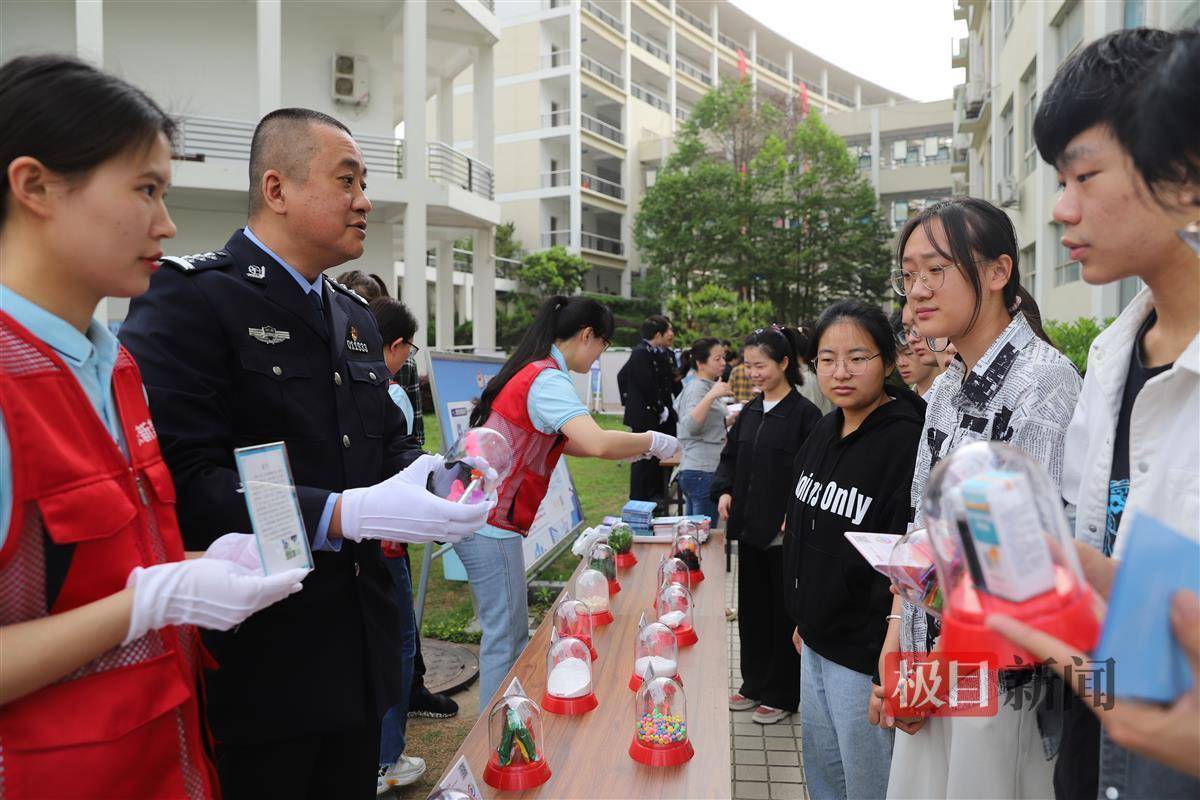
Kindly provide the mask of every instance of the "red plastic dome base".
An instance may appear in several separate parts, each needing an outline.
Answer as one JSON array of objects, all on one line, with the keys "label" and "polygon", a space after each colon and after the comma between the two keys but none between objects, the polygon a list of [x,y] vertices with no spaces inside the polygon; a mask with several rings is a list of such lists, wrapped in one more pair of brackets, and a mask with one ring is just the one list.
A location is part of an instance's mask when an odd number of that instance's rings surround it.
[{"label": "red plastic dome base", "polygon": [[630,568],[636,565],[638,561],[636,557],[632,551],[625,553],[620,553],[615,556],[615,563],[618,568]]},{"label": "red plastic dome base", "polygon": [[690,760],[694,754],[694,749],[689,740],[668,745],[648,745],[643,743],[635,736],[629,748],[629,754],[632,759],[642,764],[653,767],[668,767],[683,764]]},{"label": "red plastic dome base", "polygon": [[676,637],[677,645],[681,647],[693,645],[698,641],[698,636],[692,626],[676,628],[674,631]]},{"label": "red plastic dome base", "polygon": [[621,587],[619,581],[614,579],[608,581],[608,590],[609,596],[613,596],[621,591]]},{"label": "red plastic dome base", "polygon": [[494,753],[485,767],[483,778],[487,784],[502,791],[521,791],[537,787],[548,781],[551,776],[551,772],[547,762],[543,759],[531,764],[513,765],[500,767]]},{"label": "red plastic dome base", "polygon": [[[628,686],[630,690],[636,692],[641,686],[644,679],[639,675],[635,674],[631,676]],[[657,676],[660,677],[669,677],[682,686],[683,684],[682,678],[678,673],[670,676]]]},{"label": "red plastic dome base", "polygon": [[704,580],[704,575],[701,569],[689,570],[688,573],[691,586],[694,587]]},{"label": "red plastic dome base", "polygon": [[606,625],[611,624],[614,620],[611,610],[606,610],[599,613],[593,613],[588,615],[591,619],[593,629]]},{"label": "red plastic dome base", "polygon": [[589,692],[586,696],[574,698],[562,698],[547,694],[542,698],[541,707],[548,712],[559,715],[572,716],[586,713],[598,707],[598,700],[593,692]]}]

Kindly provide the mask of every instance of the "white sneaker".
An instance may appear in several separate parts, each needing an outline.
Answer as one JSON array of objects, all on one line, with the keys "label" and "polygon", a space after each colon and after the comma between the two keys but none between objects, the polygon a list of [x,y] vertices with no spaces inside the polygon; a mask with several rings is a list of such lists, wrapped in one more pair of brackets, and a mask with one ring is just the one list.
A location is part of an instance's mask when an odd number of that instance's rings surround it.
[{"label": "white sneaker", "polygon": [[402,754],[395,763],[389,766],[380,766],[377,784],[377,796],[387,793],[390,789],[409,785],[420,779],[426,771],[426,764],[423,759]]}]

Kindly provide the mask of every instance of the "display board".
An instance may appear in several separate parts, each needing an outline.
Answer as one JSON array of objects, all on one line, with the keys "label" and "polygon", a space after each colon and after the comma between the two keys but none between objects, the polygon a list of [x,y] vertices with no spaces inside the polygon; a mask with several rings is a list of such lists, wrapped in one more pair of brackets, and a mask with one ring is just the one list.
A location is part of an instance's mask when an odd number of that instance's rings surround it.
[{"label": "display board", "polygon": [[[443,451],[448,450],[460,434],[468,428],[471,411],[486,385],[500,370],[505,361],[503,357],[427,351],[429,380],[443,443]],[[561,459],[552,475],[547,492],[528,534],[523,541],[525,567],[527,572],[533,570],[549,554],[556,544],[572,534],[583,522],[582,509],[565,459]],[[447,577],[454,577],[456,560],[448,552],[446,564]]]}]

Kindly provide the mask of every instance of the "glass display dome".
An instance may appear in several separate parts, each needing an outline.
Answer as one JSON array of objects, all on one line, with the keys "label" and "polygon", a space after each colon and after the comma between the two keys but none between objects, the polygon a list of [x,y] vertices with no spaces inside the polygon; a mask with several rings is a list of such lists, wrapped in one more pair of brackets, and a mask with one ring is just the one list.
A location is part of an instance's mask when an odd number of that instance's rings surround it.
[{"label": "glass display dome", "polygon": [[961,447],[942,460],[932,472],[922,503],[943,601],[941,650],[945,652],[996,652],[1000,668],[1032,665],[1038,660],[986,627],[985,618],[992,614],[1006,614],[1086,652],[1095,646],[1100,627],[1092,610],[1093,594],[1083,576],[1062,506],[1061,494],[1042,467],[1025,452],[1003,443],[977,442]]},{"label": "glass display dome", "polygon": [[658,621],[673,631],[679,647],[690,646],[699,640],[693,622],[694,603],[691,591],[681,584],[668,582],[661,587],[655,602],[655,611]]},{"label": "glass display dome", "polygon": [[560,638],[572,637],[581,640],[588,648],[591,660],[595,661],[598,656],[594,646],[592,637],[593,633],[592,623],[593,619],[587,608],[586,604],[568,595],[554,607],[552,618],[553,632]]},{"label": "glass display dome", "polygon": [[509,443],[501,434],[491,428],[481,427],[467,430],[457,439],[444,459],[442,467],[431,472],[427,480],[427,490],[448,500],[472,504],[483,501],[487,496],[496,491],[511,469],[512,452]]},{"label": "glass display dome", "polygon": [[577,577],[575,583],[575,596],[586,605],[594,628],[609,624],[614,620],[610,608],[608,582],[603,573],[594,569],[584,569]]},{"label": "glass display dome", "polygon": [[603,541],[599,541],[592,545],[588,558],[588,567],[603,573],[608,582],[608,591],[610,596],[617,594],[620,590],[620,584],[617,578],[617,572],[615,552],[611,546]]},{"label": "glass display dome", "polygon": [[473,800],[470,795],[463,791],[455,788],[445,788],[437,790],[434,794],[429,796],[428,800]]},{"label": "glass display dome", "polygon": [[549,712],[562,715],[578,715],[596,708],[598,704],[593,688],[590,656],[587,646],[579,639],[568,637],[553,642],[547,652],[546,663],[546,691],[542,701],[542,708]]},{"label": "glass display dome", "polygon": [[637,559],[632,551],[633,539],[633,532],[631,526],[623,522],[617,522],[612,526],[608,538],[608,543],[614,550],[616,554],[616,564],[618,568],[626,569],[636,565]]},{"label": "glass display dome", "polygon": [[941,592],[933,550],[933,544],[926,529],[918,528],[903,534],[893,546],[887,570],[892,583],[902,598],[940,618],[944,605],[944,598]]},{"label": "glass display dome", "polygon": [[674,766],[687,762],[695,754],[688,735],[685,693],[680,683],[669,677],[655,677],[649,670],[635,696],[634,709],[634,734],[629,751],[631,758],[640,763],[654,767]]},{"label": "glass display dome", "polygon": [[483,775],[485,781],[496,789],[519,791],[539,786],[550,778],[551,772],[543,754],[544,741],[541,711],[533,701],[521,694],[511,694],[503,697],[492,706],[488,718],[490,756]]},{"label": "glass display dome", "polygon": [[636,634],[633,669],[629,683],[629,688],[635,691],[640,687],[648,669],[656,676],[673,678],[682,684],[682,680],[678,674],[678,645],[674,632],[665,624],[658,622],[651,622],[641,627]]},{"label": "glass display dome", "polygon": [[701,551],[697,525],[686,520],[677,525],[673,538],[671,550],[672,557],[681,560],[687,566],[692,588],[705,578],[701,566]]},{"label": "glass display dome", "polygon": [[689,568],[686,562],[681,559],[672,556],[665,559],[660,565],[660,571],[658,583],[659,587],[667,583],[674,583],[679,584],[689,589],[693,589],[693,580],[694,574]]}]

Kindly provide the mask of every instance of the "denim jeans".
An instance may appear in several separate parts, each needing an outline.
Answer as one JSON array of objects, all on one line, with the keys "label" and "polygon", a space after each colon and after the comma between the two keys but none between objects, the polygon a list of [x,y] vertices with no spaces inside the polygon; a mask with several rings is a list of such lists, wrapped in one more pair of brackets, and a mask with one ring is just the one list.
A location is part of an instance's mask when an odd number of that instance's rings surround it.
[{"label": "denim jeans", "polygon": [[803,644],[801,653],[800,702],[801,727],[805,769],[810,796],[815,800],[830,798],[883,798],[887,790],[894,733],[868,724],[866,711],[871,693],[872,678],[826,659]]},{"label": "denim jeans", "polygon": [[707,515],[713,523],[717,523],[717,513],[716,504],[711,500],[709,494],[713,473],[696,470],[681,470],[678,474],[678,481],[685,498],[685,515]]},{"label": "denim jeans", "polygon": [[454,549],[466,569],[476,612],[482,629],[480,652],[480,712],[485,713],[502,680],[519,656],[528,641],[528,608],[523,555],[523,538],[517,537],[500,539],[478,534],[454,545]]},{"label": "denim jeans", "polygon": [[418,633],[416,627],[410,577],[404,558],[384,558],[385,563],[394,580],[394,596],[400,608],[401,626],[400,632],[401,644],[400,678],[401,692],[400,702],[386,712],[381,724],[379,764],[392,765],[405,750],[405,735],[412,680],[413,666]]}]

